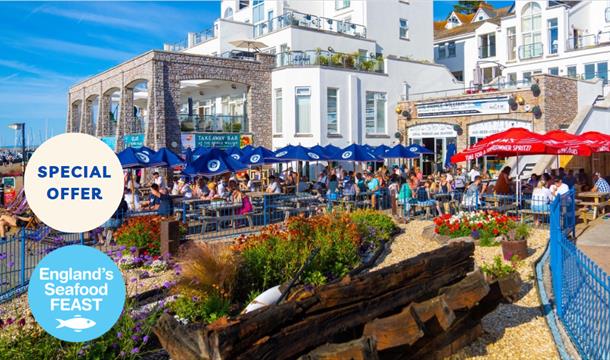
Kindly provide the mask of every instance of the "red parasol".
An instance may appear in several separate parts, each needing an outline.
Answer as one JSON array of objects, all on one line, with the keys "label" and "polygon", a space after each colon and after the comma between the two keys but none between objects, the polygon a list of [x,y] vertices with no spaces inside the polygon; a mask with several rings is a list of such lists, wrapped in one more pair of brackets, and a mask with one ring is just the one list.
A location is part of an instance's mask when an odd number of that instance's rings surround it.
[{"label": "red parasol", "polygon": [[610,152],[610,135],[609,135],[594,131],[590,131],[582,134],[578,136],[581,140],[595,152]]}]

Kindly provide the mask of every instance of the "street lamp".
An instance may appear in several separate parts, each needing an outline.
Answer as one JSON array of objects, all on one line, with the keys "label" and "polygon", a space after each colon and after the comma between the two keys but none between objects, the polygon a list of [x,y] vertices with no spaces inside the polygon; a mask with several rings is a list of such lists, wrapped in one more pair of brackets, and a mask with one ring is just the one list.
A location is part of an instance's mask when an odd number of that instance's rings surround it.
[{"label": "street lamp", "polygon": [[21,134],[22,160],[22,169],[23,173],[25,173],[26,161],[26,154],[25,147],[26,149],[25,138],[25,123],[14,123],[7,126],[11,129],[17,131],[17,130],[21,130]]}]

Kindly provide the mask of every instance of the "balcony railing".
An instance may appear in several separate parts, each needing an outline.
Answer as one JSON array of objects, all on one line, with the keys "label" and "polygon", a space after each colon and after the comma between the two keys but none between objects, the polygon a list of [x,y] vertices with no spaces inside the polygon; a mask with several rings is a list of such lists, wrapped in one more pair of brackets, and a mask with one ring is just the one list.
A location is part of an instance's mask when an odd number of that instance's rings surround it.
[{"label": "balcony railing", "polygon": [[543,54],[543,44],[538,42],[536,43],[535,43],[524,45],[519,46],[518,51],[520,60],[525,60],[533,58],[541,57]]},{"label": "balcony railing", "polygon": [[216,38],[216,34],[213,28],[210,28],[198,33],[194,34],[193,42],[193,46],[196,46],[209,40]]},{"label": "balcony railing", "polygon": [[180,114],[179,117],[181,131],[186,132],[190,132],[194,131],[201,132],[218,132],[241,133],[248,132],[249,129],[248,124],[247,117],[243,115],[208,115],[200,116],[196,115]]},{"label": "balcony railing", "polygon": [[583,49],[595,47],[597,46],[610,44],[610,31],[605,32],[601,32],[597,34],[584,35],[582,36],[569,38],[566,42],[566,50],[570,51],[573,50]]},{"label": "balcony railing", "polygon": [[495,45],[493,46],[483,46],[479,47],[479,58],[484,59],[484,58],[495,57],[496,55],[496,49]]},{"label": "balcony railing", "polygon": [[289,66],[306,66],[313,65],[333,67],[362,71],[384,73],[384,63],[382,58],[373,58],[366,56],[362,56],[355,54],[350,54],[326,51],[324,50],[311,50],[307,51],[296,51],[280,53],[276,55],[276,67]]},{"label": "balcony railing", "polygon": [[172,44],[168,44],[167,46],[167,50],[170,51],[178,52],[184,50],[188,48],[187,40],[186,39]]},{"label": "balcony railing", "polygon": [[256,60],[256,54],[255,52],[236,50],[230,50],[232,51],[227,51],[220,54],[220,57],[232,59],[243,60]]},{"label": "balcony railing", "polygon": [[290,10],[284,12],[284,14],[253,26],[254,37],[259,37],[277,30],[290,26],[294,26],[333,32],[358,37],[366,38],[367,30],[365,26],[344,21],[307,14]]}]

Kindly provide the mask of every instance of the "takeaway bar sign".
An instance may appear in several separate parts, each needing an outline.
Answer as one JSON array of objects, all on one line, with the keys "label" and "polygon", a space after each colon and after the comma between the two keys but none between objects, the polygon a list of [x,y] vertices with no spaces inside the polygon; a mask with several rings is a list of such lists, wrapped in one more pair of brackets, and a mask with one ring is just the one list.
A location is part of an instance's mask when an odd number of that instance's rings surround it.
[{"label": "takeaway bar sign", "polygon": [[471,115],[505,114],[510,112],[508,101],[508,95],[484,98],[446,101],[420,104],[416,104],[417,114],[417,118],[429,118],[446,117]]}]

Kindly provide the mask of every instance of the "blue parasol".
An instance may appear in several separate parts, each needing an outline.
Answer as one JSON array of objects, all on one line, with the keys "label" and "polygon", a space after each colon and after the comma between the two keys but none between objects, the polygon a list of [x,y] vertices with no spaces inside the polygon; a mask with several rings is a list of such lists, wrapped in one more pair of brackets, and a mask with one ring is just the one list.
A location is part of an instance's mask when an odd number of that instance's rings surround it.
[{"label": "blue parasol", "polygon": [[254,148],[249,153],[249,154],[242,157],[241,162],[246,165],[251,166],[259,166],[267,164],[271,164],[281,162],[274,159],[276,154],[272,151],[261,146]]},{"label": "blue parasol", "polygon": [[237,147],[230,147],[228,148],[224,151],[234,159],[238,161],[241,161],[244,154],[243,153],[241,149]]},{"label": "blue parasol", "polygon": [[383,158],[416,158],[420,155],[411,151],[406,147],[400,144],[398,144],[386,152],[383,156]]},{"label": "blue parasol", "polygon": [[385,158],[384,154],[388,152],[391,148],[388,146],[383,144],[378,146],[371,151],[374,155],[381,158]]},{"label": "blue parasol", "polygon": [[190,176],[195,176],[199,175],[204,176],[214,176],[229,172],[235,172],[243,170],[247,168],[247,166],[234,159],[223,150],[216,148],[212,148],[205,152],[189,165],[185,168],[184,173]]},{"label": "blue parasol", "polygon": [[323,147],[325,151],[324,154],[328,156],[326,157],[331,157],[338,152],[342,150],[342,149],[338,147],[331,144],[329,144]]},{"label": "blue parasol", "polygon": [[166,148],[161,148],[155,153],[151,156],[150,160],[151,166],[155,166],[172,167],[179,165],[183,165],[184,161],[177,155],[170,150]]},{"label": "blue parasol", "polygon": [[242,148],[241,149],[242,154],[245,156],[249,155],[249,154],[256,148],[251,145],[247,145]]},{"label": "blue parasol", "polygon": [[332,156],[332,160],[347,161],[363,162],[370,161],[379,161],[380,159],[370,152],[365,146],[356,144],[352,144],[343,149]]},{"label": "blue parasol", "polygon": [[147,147],[143,147],[137,148],[128,147],[121,151],[117,155],[123,168],[128,169],[144,168],[156,166],[160,166],[152,163],[151,160],[152,157],[155,153],[155,151]]},{"label": "blue parasol", "polygon": [[319,153],[300,145],[295,146],[293,145],[289,145],[277,150],[275,153],[274,159],[282,162],[297,161],[324,161],[328,159],[327,156],[322,153]]},{"label": "blue parasol", "polygon": [[412,144],[408,146],[407,145],[407,149],[412,152],[418,154],[433,154],[434,152],[418,144]]}]

